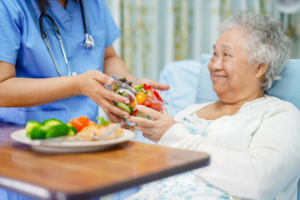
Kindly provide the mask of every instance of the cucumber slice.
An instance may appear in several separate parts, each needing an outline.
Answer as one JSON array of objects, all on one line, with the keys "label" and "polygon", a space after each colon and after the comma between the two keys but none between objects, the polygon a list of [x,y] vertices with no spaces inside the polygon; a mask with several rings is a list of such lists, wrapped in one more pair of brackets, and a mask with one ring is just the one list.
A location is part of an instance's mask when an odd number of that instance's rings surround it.
[{"label": "cucumber slice", "polygon": [[123,103],[118,102],[117,101],[116,106],[130,114],[131,114],[132,108]]},{"label": "cucumber slice", "polygon": [[130,113],[128,114],[132,114],[134,111],[131,106],[128,106],[130,110]]},{"label": "cucumber slice", "polygon": [[[132,97],[135,102],[135,104],[138,105],[135,94],[129,90],[127,89],[121,89],[115,92],[118,93],[120,92],[122,96],[125,95],[123,96],[130,95]],[[135,108],[133,108],[133,111],[137,110],[136,109],[136,105]],[[132,111],[131,115],[133,113]],[[116,106],[116,103],[115,104]]]},{"label": "cucumber slice", "polygon": [[130,95],[130,94],[124,91],[123,91],[121,95],[122,96]]}]

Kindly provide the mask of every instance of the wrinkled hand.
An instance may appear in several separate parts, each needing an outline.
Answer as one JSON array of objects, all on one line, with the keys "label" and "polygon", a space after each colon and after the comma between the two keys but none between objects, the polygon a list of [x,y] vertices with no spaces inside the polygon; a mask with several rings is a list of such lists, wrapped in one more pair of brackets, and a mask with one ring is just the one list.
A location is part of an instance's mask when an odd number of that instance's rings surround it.
[{"label": "wrinkled hand", "polygon": [[97,70],[90,70],[78,76],[79,84],[78,82],[79,93],[87,96],[92,99],[95,103],[101,107],[107,115],[108,119],[112,121],[117,123],[121,123],[125,124],[125,120],[124,120],[117,116],[121,116],[125,118],[129,118],[129,114],[114,105],[111,101],[121,102],[126,104],[130,103],[128,99],[117,94],[110,90],[105,87],[105,85],[112,85],[114,82],[113,78]]},{"label": "wrinkled hand", "polygon": [[135,85],[139,85],[140,84],[145,83],[152,86],[155,89],[165,91],[169,89],[170,87],[169,85],[165,84],[159,83],[151,79],[143,78],[139,78],[141,79],[138,79],[135,81],[134,82]]},{"label": "wrinkled hand", "polygon": [[145,118],[130,116],[129,121],[136,123],[134,129],[143,132],[143,136],[150,140],[154,142],[158,142],[160,139],[170,127],[177,123],[167,112],[167,108],[163,108],[162,113],[159,112],[141,105],[138,105],[137,108],[138,111],[146,114],[153,118],[155,120],[150,120]]}]

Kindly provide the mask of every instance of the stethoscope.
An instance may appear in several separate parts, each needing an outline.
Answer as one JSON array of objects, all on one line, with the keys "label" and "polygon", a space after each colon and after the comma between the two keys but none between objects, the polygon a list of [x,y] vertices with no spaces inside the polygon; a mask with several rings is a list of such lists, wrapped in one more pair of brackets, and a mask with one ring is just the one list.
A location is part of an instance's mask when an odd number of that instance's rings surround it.
[{"label": "stethoscope", "polygon": [[[42,13],[39,19],[40,30],[42,37],[44,40],[47,46],[47,48],[49,52],[54,63],[56,69],[60,76],[62,76],[57,66],[53,55],[50,47],[48,38],[44,31],[43,22],[43,18],[46,17],[50,20],[54,28],[54,29],[57,34],[58,38],[61,48],[68,70],[68,76],[71,76],[70,68],[69,66],[68,59],[67,59],[63,44],[61,39],[59,30],[55,22],[52,17],[45,12],[43,13]],[[83,24],[84,26],[85,37],[86,37],[84,41],[84,46],[86,49],[90,49],[94,50],[94,41],[92,36],[88,34],[88,32],[86,26],[85,16],[83,7],[82,2],[83,1],[79,0],[81,8]],[[71,74],[73,75],[77,75],[76,71]]]}]

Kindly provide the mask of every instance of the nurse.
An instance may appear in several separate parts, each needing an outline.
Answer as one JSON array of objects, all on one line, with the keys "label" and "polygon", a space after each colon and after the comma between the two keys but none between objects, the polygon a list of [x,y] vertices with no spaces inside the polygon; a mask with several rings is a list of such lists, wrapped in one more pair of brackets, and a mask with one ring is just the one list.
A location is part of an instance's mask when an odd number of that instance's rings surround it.
[{"label": "nurse", "polygon": [[[76,118],[80,116],[87,116],[93,121],[97,115],[99,105],[112,121],[123,123],[125,121],[117,116],[129,117],[128,113],[114,106],[112,101],[117,101],[127,103],[128,99],[106,89],[105,84],[112,85],[113,79],[109,76],[116,75],[124,77],[136,84],[144,82],[150,84],[156,89],[167,90],[169,86],[147,79],[135,79],[129,72],[123,62],[116,54],[112,44],[120,36],[120,32],[116,26],[109,12],[104,0],[91,0],[87,1],[73,0],[0,0],[0,122],[20,124],[24,125],[30,120],[43,121],[50,118],[55,118],[67,123],[72,118]],[[54,30],[54,26],[48,18],[43,17],[43,29],[48,38],[50,47],[54,58],[54,62],[41,35],[39,17],[45,12],[52,17],[59,30],[65,53],[66,61],[58,40],[58,36]],[[84,21],[88,34],[92,36],[94,41],[94,48],[85,48],[84,41],[86,39]],[[17,198],[18,195],[1,190],[0,195],[0,200]],[[71,76],[68,76],[68,64]]]},{"label": "nurse", "polygon": [[[124,77],[137,84],[147,82],[158,89],[166,90],[169,86],[147,79],[136,80],[129,72],[123,62],[116,54],[112,45],[115,40],[120,36],[120,32],[116,26],[107,8],[104,0],[91,0],[87,1],[71,0],[0,0],[0,108],[0,122],[12,123],[24,125],[30,120],[43,121],[50,118],[55,118],[67,123],[71,118],[75,118],[83,115],[88,116],[91,120],[95,120],[99,105],[106,112],[110,119],[116,122],[125,122],[117,116],[129,117],[128,113],[113,105],[112,100],[126,103],[128,99],[112,92],[105,88],[104,84],[111,85],[114,80],[109,76],[116,75]],[[44,11],[52,17],[59,30],[72,77],[68,75],[68,67],[64,58],[57,35],[50,20],[44,16],[43,21],[43,29],[48,37],[51,50],[58,69],[57,70],[41,34],[39,22],[39,18]],[[89,35],[93,37],[95,48],[86,49],[84,45],[85,34],[83,17],[85,18],[86,26]],[[84,6],[81,11],[81,2]]]}]

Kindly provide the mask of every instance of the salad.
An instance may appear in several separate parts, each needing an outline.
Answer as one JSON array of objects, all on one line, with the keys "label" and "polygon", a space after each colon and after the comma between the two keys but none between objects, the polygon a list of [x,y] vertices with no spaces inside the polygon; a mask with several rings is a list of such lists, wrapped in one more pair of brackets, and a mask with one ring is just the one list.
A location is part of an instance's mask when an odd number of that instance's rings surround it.
[{"label": "salad", "polygon": [[[81,116],[81,117],[69,120],[69,123],[64,123],[57,119],[50,119],[43,121],[45,122],[40,123],[36,121],[29,121],[26,125],[26,133],[27,137],[33,140],[40,139],[46,139],[58,137],[63,136],[74,136],[74,139],[84,137],[100,136],[110,129],[115,125],[107,121],[103,118],[96,117],[99,121],[98,125],[94,121],[90,121],[87,116]],[[105,139],[112,139],[120,137],[123,135],[123,131],[121,128],[116,130],[114,134],[110,135],[110,137]]]},{"label": "salad", "polygon": [[115,81],[111,88],[114,92],[129,99],[131,103],[127,104],[118,102],[113,102],[116,106],[130,114],[132,116],[142,117],[151,119],[151,117],[146,115],[146,114],[139,112],[136,108],[137,105],[143,105],[147,107],[151,108],[160,112],[167,103],[168,102],[164,101],[156,90],[152,88],[153,87],[144,83],[139,85],[134,86],[133,87],[132,82],[127,81],[125,77],[123,78],[115,76],[113,76],[113,77]]}]

